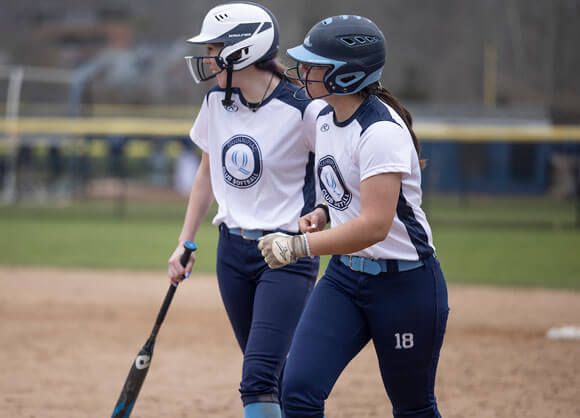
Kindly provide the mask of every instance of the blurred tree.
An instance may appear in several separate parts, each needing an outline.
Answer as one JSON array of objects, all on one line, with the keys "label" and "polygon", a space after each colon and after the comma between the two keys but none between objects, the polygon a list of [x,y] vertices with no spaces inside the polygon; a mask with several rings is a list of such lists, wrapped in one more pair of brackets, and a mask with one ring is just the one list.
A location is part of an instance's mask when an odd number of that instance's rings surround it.
[{"label": "blurred tree", "polygon": [[[307,30],[317,21],[328,16],[349,13],[371,17],[381,27],[387,38],[387,64],[383,79],[386,85],[395,93],[417,101],[444,103],[482,104],[484,97],[484,51],[486,47],[494,49],[497,58],[495,85],[496,101],[518,105],[550,106],[556,114],[577,115],[580,111],[580,54],[577,42],[580,37],[580,2],[576,0],[485,0],[478,1],[446,0],[427,2],[420,0],[369,0],[362,2],[339,0],[281,2],[272,0],[263,0],[263,4],[278,17],[281,30],[281,60],[288,63],[284,50],[301,42]],[[80,60],[97,56],[113,46],[126,49],[126,63],[139,51],[148,51],[143,66],[135,71],[130,81],[114,85],[115,94],[111,99],[144,103],[175,104],[197,104],[207,87],[192,85],[183,63],[183,55],[195,51],[184,40],[199,31],[205,12],[221,2],[214,0],[170,0],[162,2],[154,0],[129,0],[121,4],[114,0],[64,0],[40,3],[34,0],[4,1],[0,13],[0,55],[7,64],[66,66],[77,65]],[[98,93],[114,86],[106,73],[92,88]],[[103,37],[84,38],[95,42],[73,42],[81,32],[86,35],[88,26],[96,34],[110,34]],[[69,37],[52,37],[57,29]],[[117,73],[118,68],[112,67],[104,72]]]}]

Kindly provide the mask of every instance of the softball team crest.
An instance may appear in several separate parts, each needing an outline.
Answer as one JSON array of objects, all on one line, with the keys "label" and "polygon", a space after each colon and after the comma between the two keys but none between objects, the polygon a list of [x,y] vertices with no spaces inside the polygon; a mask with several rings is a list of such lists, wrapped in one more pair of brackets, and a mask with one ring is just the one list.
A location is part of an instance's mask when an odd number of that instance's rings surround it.
[{"label": "softball team crest", "polygon": [[260,179],[262,172],[261,152],[256,140],[249,136],[245,135],[236,135],[229,139],[222,147],[222,168],[225,181],[234,187],[243,189],[253,186]]},{"label": "softball team crest", "polygon": [[329,205],[338,210],[342,211],[346,209],[352,200],[352,193],[347,189],[337,164],[333,157],[328,155],[320,159],[318,166],[318,177],[323,196]]}]

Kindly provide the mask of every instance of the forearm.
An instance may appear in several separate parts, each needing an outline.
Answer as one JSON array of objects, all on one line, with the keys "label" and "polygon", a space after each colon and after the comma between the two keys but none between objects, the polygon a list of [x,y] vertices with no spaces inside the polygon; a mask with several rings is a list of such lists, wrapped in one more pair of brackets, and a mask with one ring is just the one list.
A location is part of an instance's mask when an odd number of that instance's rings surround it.
[{"label": "forearm", "polygon": [[[268,234],[259,239],[258,247],[268,265],[272,268],[278,268],[294,262],[299,258],[309,256],[350,254],[370,247],[377,243],[385,240],[392,225],[395,216],[399,190],[401,186],[401,175],[397,173],[385,173],[370,177],[361,182],[361,215],[329,230],[308,233],[295,236],[279,233]],[[303,224],[300,231],[308,231],[308,227],[316,211],[301,218]]]},{"label": "forearm", "polygon": [[323,231],[308,234],[307,238],[311,255],[347,254],[362,250],[386,239],[387,235],[392,223],[392,217],[390,222],[385,222],[385,220],[374,220],[368,217],[360,216],[336,227]]},{"label": "forearm", "polygon": [[344,254],[348,254],[362,250],[386,239],[395,217],[402,175],[398,173],[384,173],[367,178],[361,182],[361,214],[357,217],[329,230],[309,234],[307,237],[311,255]]},{"label": "forearm", "polygon": [[191,191],[184,221],[181,233],[178,240],[182,242],[189,240],[194,240],[196,234],[199,227],[206,215],[214,200],[211,184],[208,159],[206,154],[204,154]]}]

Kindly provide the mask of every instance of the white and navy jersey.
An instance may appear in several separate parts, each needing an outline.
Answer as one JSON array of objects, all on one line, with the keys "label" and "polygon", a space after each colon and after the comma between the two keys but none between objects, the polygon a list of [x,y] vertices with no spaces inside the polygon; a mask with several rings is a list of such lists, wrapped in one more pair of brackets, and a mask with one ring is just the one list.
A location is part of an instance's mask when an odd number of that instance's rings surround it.
[{"label": "white and navy jersey", "polygon": [[362,181],[372,176],[383,173],[402,173],[402,183],[394,221],[386,239],[370,247],[352,254],[359,256],[376,259],[416,260],[425,258],[434,252],[431,230],[421,206],[421,181],[420,164],[410,133],[401,117],[390,107],[375,96],[370,95],[349,119],[343,122],[336,122],[330,105],[322,110],[317,118],[316,167],[323,196],[328,203],[332,225],[337,226],[361,215],[360,185]]},{"label": "white and navy jersey", "polygon": [[213,222],[216,226],[224,222],[230,228],[273,230],[279,229],[292,232],[298,232],[297,218],[313,210],[317,200],[316,193],[314,163],[316,117],[325,104],[321,101],[299,101],[292,96],[298,87],[282,80],[270,96],[265,99],[259,108],[254,112],[239,90],[234,87],[232,96],[233,104],[226,108],[222,103],[226,91],[216,86],[207,93],[189,136],[193,142],[209,155],[212,189],[219,208]]}]

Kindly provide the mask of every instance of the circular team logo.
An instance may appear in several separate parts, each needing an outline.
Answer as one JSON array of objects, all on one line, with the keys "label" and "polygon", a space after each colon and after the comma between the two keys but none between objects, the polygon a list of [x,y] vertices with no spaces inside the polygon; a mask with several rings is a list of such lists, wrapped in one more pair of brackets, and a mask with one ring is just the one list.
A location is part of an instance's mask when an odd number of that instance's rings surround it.
[{"label": "circular team logo", "polygon": [[238,105],[237,107],[236,103],[232,103],[231,105],[225,106],[224,107],[227,111],[232,112],[237,112],[238,110]]},{"label": "circular team logo", "polygon": [[260,179],[262,172],[261,152],[256,141],[251,137],[244,135],[236,135],[228,140],[222,147],[222,168],[225,181],[229,184],[237,188],[248,188],[254,185]]},{"label": "circular team logo", "polygon": [[347,189],[337,164],[333,157],[328,155],[319,160],[318,169],[319,184],[323,195],[328,204],[329,205],[338,210],[342,211],[346,209],[352,200],[352,193]]},{"label": "circular team logo", "polygon": [[330,128],[329,124],[327,123],[323,123],[321,126],[320,130],[323,132],[327,132]]}]

